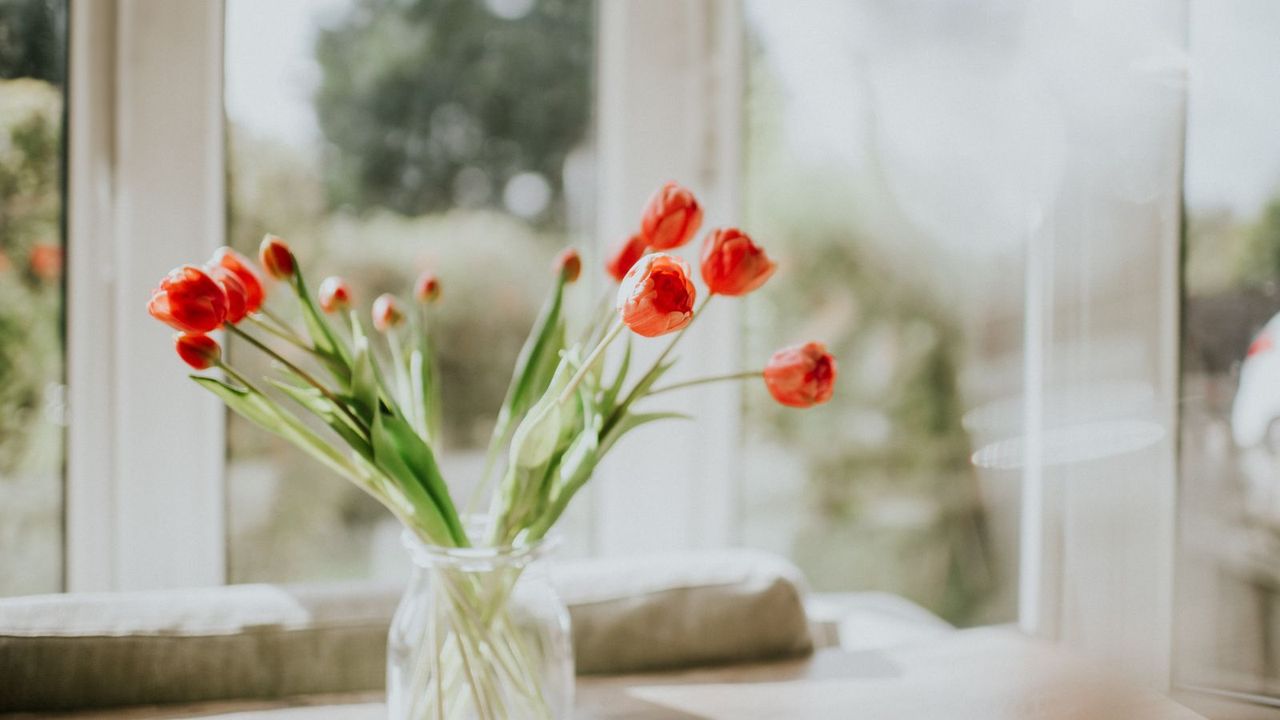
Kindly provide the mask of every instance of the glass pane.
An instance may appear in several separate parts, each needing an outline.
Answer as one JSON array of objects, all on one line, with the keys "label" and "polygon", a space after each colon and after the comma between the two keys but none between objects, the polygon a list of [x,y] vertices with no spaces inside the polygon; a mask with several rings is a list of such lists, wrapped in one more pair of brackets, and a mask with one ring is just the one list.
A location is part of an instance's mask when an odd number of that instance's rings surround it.
[{"label": "glass pane", "polygon": [[749,392],[742,530],[745,542],[789,555],[819,591],[881,590],[901,594],[961,625],[1008,621],[1016,616],[1020,470],[993,462],[974,465],[973,455],[1020,432],[1023,340],[1026,209],[1036,198],[1020,194],[1046,161],[1038,136],[1006,131],[1042,122],[991,70],[1017,60],[1017,15],[1001,3],[932,3],[917,11],[894,3],[831,1],[790,3],[748,0],[748,48],[746,223],[786,260],[766,299],[749,303],[747,365],[758,364],[778,347],[811,339],[824,340],[841,363],[836,398],[820,411],[788,412]]},{"label": "glass pane", "polygon": [[[313,286],[329,273],[350,279],[364,311],[379,292],[405,294],[417,272],[430,267],[443,279],[439,324],[446,428],[441,466],[461,499],[483,464],[482,454],[516,356],[544,294],[549,274],[528,269],[548,267],[555,252],[578,237],[593,216],[591,134],[594,21],[591,0],[488,0],[478,2],[352,0],[228,1],[226,30],[226,87],[230,211],[229,244],[251,254],[265,231],[280,234],[304,258]],[[343,578],[398,574],[404,565],[398,546],[398,526],[379,505],[294,450],[233,416],[229,421],[229,564],[231,582]],[[232,360],[257,373],[255,353],[232,343]]]},{"label": "glass pane", "polygon": [[63,558],[64,374],[63,187],[66,44],[66,2],[54,0],[11,0],[0,4],[0,596],[58,591],[62,588]]},{"label": "glass pane", "polygon": [[1186,231],[1182,352],[1181,519],[1177,574],[1176,676],[1184,684],[1280,697],[1280,472],[1280,139],[1274,128],[1280,105],[1280,64],[1275,63],[1276,37],[1280,36],[1280,5],[1262,0],[1196,0],[1190,4],[1190,48],[1195,68],[1190,85],[1185,184]]}]

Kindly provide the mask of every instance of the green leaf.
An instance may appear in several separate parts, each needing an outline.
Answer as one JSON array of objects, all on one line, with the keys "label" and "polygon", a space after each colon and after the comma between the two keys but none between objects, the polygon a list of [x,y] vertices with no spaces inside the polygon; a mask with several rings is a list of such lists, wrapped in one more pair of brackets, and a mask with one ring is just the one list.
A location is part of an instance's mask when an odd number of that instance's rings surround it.
[{"label": "green leaf", "polygon": [[601,441],[599,453],[604,456],[620,438],[632,430],[649,423],[667,419],[679,419],[692,420],[691,416],[683,413],[673,412],[654,412],[650,413],[627,413],[622,418],[607,434]]},{"label": "green leaf", "polygon": [[558,277],[518,357],[508,389],[499,413],[491,441],[491,447],[500,444],[514,422],[524,415],[537,400],[544,395],[555,374],[565,342],[565,329],[562,314],[564,282],[563,277]]},{"label": "green leaf", "polygon": [[351,352],[329,324],[315,304],[310,294],[300,269],[293,274],[293,287],[300,303],[303,319],[316,350],[322,355],[321,359],[335,378],[342,382],[346,382],[350,376],[352,357]]},{"label": "green leaf", "polygon": [[600,403],[602,413],[608,415],[616,406],[617,399],[626,380],[632,356],[632,339],[628,334],[623,356],[613,382],[606,390]]},{"label": "green leaf", "polygon": [[359,483],[362,478],[344,455],[309,428],[298,418],[264,395],[249,389],[231,386],[215,378],[192,375],[193,380],[220,398],[228,407],[256,425],[289,441],[323,464],[341,475]]},{"label": "green leaf", "polygon": [[431,449],[405,420],[378,407],[372,431],[375,462],[408,487],[417,487],[425,494],[448,535],[458,547],[466,547],[469,542]]}]

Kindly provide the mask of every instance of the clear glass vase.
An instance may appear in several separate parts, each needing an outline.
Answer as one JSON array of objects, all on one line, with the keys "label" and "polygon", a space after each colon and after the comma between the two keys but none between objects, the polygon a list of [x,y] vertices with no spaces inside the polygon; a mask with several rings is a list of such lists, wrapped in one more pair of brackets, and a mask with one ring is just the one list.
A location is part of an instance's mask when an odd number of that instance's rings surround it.
[{"label": "clear glass vase", "polygon": [[[557,543],[552,539],[519,549],[427,547],[407,532],[403,539],[414,565],[413,575],[393,619],[389,634],[387,693],[389,716],[392,720],[558,720],[571,717],[573,710],[574,670],[568,610],[548,580],[544,560]],[[477,529],[482,522],[468,523]]]}]

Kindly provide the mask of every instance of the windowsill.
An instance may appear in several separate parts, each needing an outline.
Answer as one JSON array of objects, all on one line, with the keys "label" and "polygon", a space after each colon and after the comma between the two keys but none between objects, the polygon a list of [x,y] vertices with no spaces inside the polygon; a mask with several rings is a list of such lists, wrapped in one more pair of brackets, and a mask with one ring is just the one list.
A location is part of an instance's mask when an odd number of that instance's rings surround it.
[{"label": "windowsill", "polygon": [[[890,649],[855,651],[824,649],[808,659],[662,673],[578,679],[577,720],[715,719],[868,717],[913,719],[925,717],[968,718],[1036,718],[1040,720],[1121,717],[1131,720],[1190,720],[1203,717],[1154,692],[1119,683],[1063,651],[1001,627],[959,631],[939,639]],[[252,704],[235,703],[27,717],[117,720],[204,717],[244,720],[373,720],[385,717],[385,708],[374,695],[301,699],[290,703]]]}]

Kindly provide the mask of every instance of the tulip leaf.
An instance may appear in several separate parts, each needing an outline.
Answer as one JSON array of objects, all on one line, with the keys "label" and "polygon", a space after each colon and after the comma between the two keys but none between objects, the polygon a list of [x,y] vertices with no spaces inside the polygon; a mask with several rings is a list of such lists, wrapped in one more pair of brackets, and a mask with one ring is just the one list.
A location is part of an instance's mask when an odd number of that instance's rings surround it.
[{"label": "tulip leaf", "polygon": [[632,338],[628,334],[623,355],[613,383],[605,391],[600,404],[602,412],[606,414],[611,413],[615,406],[619,394],[629,371],[632,354]]},{"label": "tulip leaf", "polygon": [[396,478],[412,493],[415,488],[426,495],[449,538],[459,547],[468,546],[468,540],[431,449],[405,420],[379,406],[375,413],[372,431],[375,463]]},{"label": "tulip leaf", "polygon": [[357,427],[348,416],[331,401],[314,388],[297,386],[277,380],[269,381],[279,390],[323,421],[355,451],[369,458],[372,452],[367,435],[362,428]]},{"label": "tulip leaf", "polygon": [[668,419],[679,419],[692,420],[691,416],[683,413],[673,412],[652,412],[650,413],[628,413],[613,427],[609,430],[605,437],[601,439],[599,453],[602,455],[608,452],[616,442],[629,432],[643,425],[653,422]]},{"label": "tulip leaf", "polygon": [[346,345],[334,331],[317,307],[309,292],[301,271],[299,268],[293,275],[292,285],[298,298],[304,322],[311,338],[324,363],[334,377],[341,382],[347,382],[351,373],[352,354]]},{"label": "tulip leaf", "polygon": [[565,328],[562,314],[564,283],[564,276],[558,276],[523,347],[519,353],[510,383],[496,422],[490,444],[490,452],[494,453],[506,437],[513,423],[525,414],[536,401],[544,395],[555,374],[565,342]]},{"label": "tulip leaf", "polygon": [[256,425],[289,441],[326,466],[343,476],[360,483],[360,478],[348,459],[291,413],[285,410],[265,395],[250,389],[234,387],[215,378],[192,375],[193,380],[220,398],[228,407]]}]

